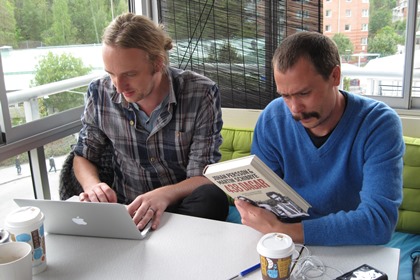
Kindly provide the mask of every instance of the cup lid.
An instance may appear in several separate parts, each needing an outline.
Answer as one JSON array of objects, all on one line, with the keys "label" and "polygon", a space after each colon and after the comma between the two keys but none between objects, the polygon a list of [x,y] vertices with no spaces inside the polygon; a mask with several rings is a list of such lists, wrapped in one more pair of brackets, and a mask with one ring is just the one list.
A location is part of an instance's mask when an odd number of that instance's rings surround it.
[{"label": "cup lid", "polygon": [[271,258],[282,258],[287,257],[291,255],[295,249],[295,246],[290,236],[282,233],[269,233],[262,236],[257,245],[257,250],[260,255]]},{"label": "cup lid", "polygon": [[6,229],[11,229],[24,227],[31,226],[36,222],[42,222],[44,219],[44,215],[39,208],[31,206],[27,206],[25,207],[21,207],[15,210],[8,214],[5,221],[5,225]]}]

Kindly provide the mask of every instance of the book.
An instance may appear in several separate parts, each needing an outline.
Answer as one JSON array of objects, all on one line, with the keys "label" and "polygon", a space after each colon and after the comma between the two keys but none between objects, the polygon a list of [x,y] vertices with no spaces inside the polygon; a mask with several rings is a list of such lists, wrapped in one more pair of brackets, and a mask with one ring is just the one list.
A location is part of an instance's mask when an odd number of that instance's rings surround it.
[{"label": "book", "polygon": [[308,215],[308,210],[311,206],[294,190],[262,161],[255,155],[248,156],[207,165],[203,171],[203,175],[209,179],[231,197],[241,199],[253,204],[271,211],[279,217],[283,219],[303,217]]}]

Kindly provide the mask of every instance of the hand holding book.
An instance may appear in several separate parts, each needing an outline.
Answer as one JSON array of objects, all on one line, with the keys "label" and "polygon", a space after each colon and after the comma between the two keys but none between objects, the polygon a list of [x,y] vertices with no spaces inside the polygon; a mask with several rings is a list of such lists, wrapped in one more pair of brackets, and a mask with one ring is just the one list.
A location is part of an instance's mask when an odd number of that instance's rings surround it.
[{"label": "hand holding book", "polygon": [[266,165],[255,155],[249,156],[217,163],[209,165],[204,169],[203,174],[226,193],[233,198],[242,199],[272,212],[281,218],[295,218],[304,216],[308,216],[307,212],[310,206],[304,199]]}]

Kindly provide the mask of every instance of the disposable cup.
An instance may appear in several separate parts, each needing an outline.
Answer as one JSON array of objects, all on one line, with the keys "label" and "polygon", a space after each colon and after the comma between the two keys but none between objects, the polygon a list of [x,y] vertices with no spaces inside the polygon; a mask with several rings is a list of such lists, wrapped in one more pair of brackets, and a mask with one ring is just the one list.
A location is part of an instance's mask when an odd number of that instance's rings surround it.
[{"label": "disposable cup", "polygon": [[265,280],[285,280],[290,278],[290,271],[292,260],[292,256],[295,250],[295,246],[290,236],[282,233],[269,233],[261,237],[257,245],[257,250],[260,256],[262,279]]},{"label": "disposable cup", "polygon": [[7,243],[0,244],[0,279],[15,280],[28,280],[32,279],[32,247],[28,243],[24,242],[9,242]]},{"label": "disposable cup", "polygon": [[30,206],[19,208],[9,214],[6,218],[5,223],[5,229],[10,233],[10,241],[15,242],[26,242],[32,246],[32,274],[34,275],[44,271],[47,267],[45,240],[44,227],[44,215],[39,208]]}]

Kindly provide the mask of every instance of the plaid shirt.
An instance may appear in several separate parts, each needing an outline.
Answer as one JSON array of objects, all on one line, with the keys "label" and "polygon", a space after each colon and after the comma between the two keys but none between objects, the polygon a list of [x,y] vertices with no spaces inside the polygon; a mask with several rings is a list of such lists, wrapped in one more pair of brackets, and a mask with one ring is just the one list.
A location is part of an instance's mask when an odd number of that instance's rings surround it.
[{"label": "plaid shirt", "polygon": [[207,78],[190,71],[184,71],[170,67],[168,73],[171,84],[168,103],[157,119],[155,125],[150,133],[142,127],[139,120],[136,116],[135,107],[124,99],[122,95],[117,93],[108,75],[94,81],[90,84],[87,95],[87,99],[82,121],[83,126],[80,132],[78,142],[74,149],[75,153],[88,159],[93,162],[99,162],[108,144],[112,143],[114,150],[113,162],[114,168],[114,183],[113,188],[117,193],[119,203],[129,203],[139,195],[159,187],[179,182],[190,177],[202,175],[205,165],[217,162],[221,156],[219,150],[222,140],[220,133],[223,124],[222,119],[219,91],[217,85]]}]

